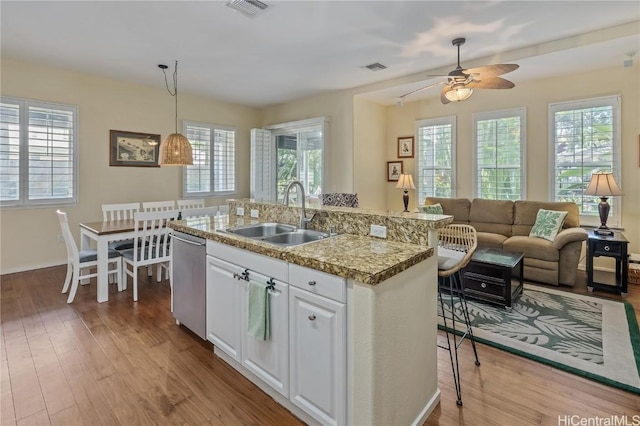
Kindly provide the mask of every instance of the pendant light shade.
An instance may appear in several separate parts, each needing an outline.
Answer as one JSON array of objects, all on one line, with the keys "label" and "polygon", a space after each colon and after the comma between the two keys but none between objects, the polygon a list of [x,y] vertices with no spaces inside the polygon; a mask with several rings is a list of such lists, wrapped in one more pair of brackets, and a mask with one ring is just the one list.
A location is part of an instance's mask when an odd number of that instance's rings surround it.
[{"label": "pendant light shade", "polygon": [[192,148],[188,139],[183,135],[178,132],[178,111],[177,66],[178,62],[176,60],[173,77],[174,87],[173,93],[169,87],[166,76],[167,65],[159,65],[165,76],[165,83],[170,94],[175,97],[175,132],[167,136],[160,146],[159,163],[162,165],[176,165],[181,166],[193,164]]},{"label": "pendant light shade", "polygon": [[454,85],[452,89],[444,94],[447,99],[452,102],[462,101],[467,99],[473,94],[473,90],[464,86],[464,83],[459,85]]}]

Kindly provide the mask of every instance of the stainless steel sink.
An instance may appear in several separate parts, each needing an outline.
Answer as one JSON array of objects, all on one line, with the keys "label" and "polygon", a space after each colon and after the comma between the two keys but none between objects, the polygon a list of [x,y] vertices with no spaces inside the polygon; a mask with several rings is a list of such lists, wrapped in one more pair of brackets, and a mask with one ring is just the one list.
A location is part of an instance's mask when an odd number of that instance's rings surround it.
[{"label": "stainless steel sink", "polygon": [[285,224],[275,223],[261,223],[257,224],[247,225],[226,229],[227,232],[251,238],[258,238],[260,239],[287,232],[291,232],[297,230],[294,226]]},{"label": "stainless steel sink", "polygon": [[307,229],[298,229],[294,226],[286,224],[274,223],[260,223],[258,224],[246,225],[224,229],[226,232],[284,247],[293,246],[316,241],[330,237],[331,235],[327,233],[319,231]]},{"label": "stainless steel sink", "polygon": [[301,229],[290,232],[283,233],[262,239],[263,241],[283,246],[293,246],[328,238],[329,234],[320,231]]}]

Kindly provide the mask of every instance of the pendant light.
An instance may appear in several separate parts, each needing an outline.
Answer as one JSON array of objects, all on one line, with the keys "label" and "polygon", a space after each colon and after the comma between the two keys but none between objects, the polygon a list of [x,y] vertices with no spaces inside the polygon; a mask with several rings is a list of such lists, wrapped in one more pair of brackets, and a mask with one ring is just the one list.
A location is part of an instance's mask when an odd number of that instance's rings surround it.
[{"label": "pendant light", "polygon": [[169,87],[166,74],[167,65],[161,64],[157,66],[164,72],[166,86],[169,94],[175,97],[175,132],[167,136],[160,146],[159,163],[162,165],[178,165],[180,166],[193,164],[192,148],[188,139],[178,132],[178,100],[177,77],[177,66],[178,62],[176,60],[173,78],[174,88],[173,93]]}]

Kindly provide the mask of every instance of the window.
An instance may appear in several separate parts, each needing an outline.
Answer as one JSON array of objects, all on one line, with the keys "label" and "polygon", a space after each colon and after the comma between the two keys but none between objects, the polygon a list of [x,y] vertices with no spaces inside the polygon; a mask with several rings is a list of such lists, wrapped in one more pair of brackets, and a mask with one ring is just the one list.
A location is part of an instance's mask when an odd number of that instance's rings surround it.
[{"label": "window", "polygon": [[192,145],[193,157],[193,165],[184,167],[184,197],[195,196],[210,196],[234,193],[236,189],[236,130],[232,128],[210,124],[190,122],[184,122],[183,127],[186,136]]},{"label": "window", "polygon": [[[599,198],[583,195],[594,171],[613,171],[617,183],[623,188],[620,181],[620,95],[593,99],[550,104],[549,108],[551,168],[551,200],[576,202],[581,214],[581,221],[585,224],[597,224]],[[619,198],[613,197],[608,201],[611,206],[609,225],[620,226]]]},{"label": "window", "polygon": [[20,99],[2,98],[0,105],[0,203],[4,206],[24,206],[75,203],[77,199],[77,121],[78,111],[76,107],[39,102]]},{"label": "window", "polygon": [[510,110],[473,114],[475,150],[474,174],[475,180],[474,195],[479,198],[502,200],[515,200],[526,199],[525,144],[525,108],[519,108]]},{"label": "window", "polygon": [[419,206],[423,204],[426,197],[455,197],[455,122],[455,117],[445,117],[447,118],[421,120],[416,123],[417,133],[416,163],[417,171],[417,194]]}]

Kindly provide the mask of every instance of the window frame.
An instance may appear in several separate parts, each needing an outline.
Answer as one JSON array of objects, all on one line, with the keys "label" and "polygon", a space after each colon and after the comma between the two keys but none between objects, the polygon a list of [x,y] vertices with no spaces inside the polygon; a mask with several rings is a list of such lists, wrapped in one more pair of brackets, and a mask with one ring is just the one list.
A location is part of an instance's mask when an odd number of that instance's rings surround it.
[{"label": "window frame", "polygon": [[[509,118],[518,116],[520,120],[520,193],[517,199],[522,200],[527,200],[527,172],[526,143],[526,107],[519,107],[504,110],[485,112],[473,113],[472,116],[473,127],[472,131],[473,149],[473,191],[474,197],[480,197],[478,172],[479,170],[478,163],[479,159],[478,152],[479,147],[478,142],[478,122],[483,121],[496,120]],[[506,200],[503,198],[495,198],[498,200]]]},{"label": "window frame", "polygon": [[416,197],[417,201],[416,205],[420,207],[424,206],[424,198],[436,196],[428,194],[423,197],[421,195],[422,169],[420,166],[423,154],[424,156],[420,135],[420,129],[426,127],[449,125],[451,126],[451,198],[456,198],[456,186],[457,164],[456,152],[457,140],[457,116],[447,116],[445,117],[431,118],[416,120],[415,127],[415,133],[416,147],[415,145],[416,157],[415,165],[416,180],[415,184],[416,188]]},{"label": "window frame", "polygon": [[[79,200],[79,142],[79,106],[5,96],[0,98],[0,103],[15,104],[19,106],[19,183],[20,187],[18,200],[0,200],[0,209],[10,209],[64,206],[78,204]],[[72,171],[73,175],[71,187],[72,195],[67,198],[52,198],[29,200],[29,111],[30,107],[66,111],[72,113],[72,130],[73,136],[70,143],[72,154]]]},{"label": "window frame", "polygon": [[[622,148],[621,131],[622,131],[621,118],[622,114],[620,94],[599,97],[551,103],[548,104],[548,138],[549,160],[549,201],[557,201],[556,196],[556,130],[555,113],[562,111],[568,111],[607,106],[611,106],[613,110],[612,165],[611,170],[618,185],[623,188],[621,168],[622,164],[621,152]],[[613,228],[622,228],[622,197],[611,197],[608,203],[612,205],[612,211],[609,215],[607,225]],[[600,226],[600,221],[598,213],[587,215],[582,213],[582,205],[578,205],[581,226]],[[584,186],[585,191],[588,182]]]},{"label": "window frame", "polygon": [[188,184],[187,180],[188,166],[183,167],[183,174],[182,197],[183,199],[234,195],[238,193],[238,134],[237,127],[233,126],[228,126],[211,123],[187,120],[183,120],[182,124],[183,134],[188,135],[188,126],[197,127],[204,127],[210,130],[212,137],[210,148],[210,158],[213,159],[213,152],[215,143],[214,138],[215,131],[229,131],[234,133],[234,173],[234,189],[229,191],[216,191],[214,182],[215,170],[213,160],[209,164],[209,171],[210,175],[209,182],[211,191],[187,192]]}]

